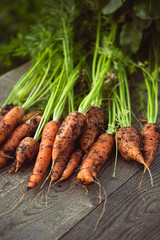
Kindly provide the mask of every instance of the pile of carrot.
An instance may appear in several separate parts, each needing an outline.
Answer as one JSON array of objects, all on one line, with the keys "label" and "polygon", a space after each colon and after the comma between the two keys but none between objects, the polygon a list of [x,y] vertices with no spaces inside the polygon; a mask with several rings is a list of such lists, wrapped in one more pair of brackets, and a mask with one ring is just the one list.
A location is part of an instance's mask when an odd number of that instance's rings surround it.
[{"label": "pile of carrot", "polygon": [[[143,65],[138,65],[116,47],[115,43],[117,32],[117,23],[113,22],[105,37],[101,43],[102,28],[100,13],[98,16],[96,37],[94,49],[88,61],[91,65],[86,64],[89,55],[87,54],[80,58],[76,51],[83,51],[83,42],[75,46],[73,33],[74,25],[71,17],[70,21],[65,15],[62,19],[61,37],[51,43],[41,52],[31,68],[18,82],[13,89],[1,108],[0,117],[0,168],[10,164],[9,173],[15,173],[31,162],[35,161],[32,173],[26,187],[27,192],[40,184],[44,178],[48,168],[49,174],[46,179],[50,178],[50,185],[67,179],[76,171],[76,178],[87,190],[87,186],[92,183],[98,183],[98,177],[101,170],[110,157],[115,148],[127,162],[133,160],[144,166],[144,174],[147,169],[153,182],[149,167],[153,162],[156,156],[158,150],[160,139],[160,127],[156,124],[158,109],[158,56],[156,51],[152,51],[155,60],[155,65],[149,60],[147,70]],[[143,73],[148,93],[147,118],[148,122],[143,128],[141,133],[132,126],[132,115],[129,84],[128,77],[128,70],[131,66],[135,69],[140,68]],[[80,76],[83,70],[85,72],[84,77],[88,87],[84,94],[80,94],[80,98],[77,105],[75,92],[80,90],[75,87],[82,84]],[[107,80],[108,72],[112,70],[115,79]],[[115,159],[114,177],[115,174],[117,159]],[[153,50],[156,45],[152,45]],[[57,63],[56,58],[60,61]],[[56,64],[52,64],[55,60]]]}]

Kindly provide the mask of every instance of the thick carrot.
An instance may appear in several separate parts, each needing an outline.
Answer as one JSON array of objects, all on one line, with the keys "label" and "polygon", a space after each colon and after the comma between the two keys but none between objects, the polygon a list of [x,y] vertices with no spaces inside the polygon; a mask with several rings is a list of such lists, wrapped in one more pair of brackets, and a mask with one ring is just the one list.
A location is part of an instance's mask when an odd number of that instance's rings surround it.
[{"label": "thick carrot", "polygon": [[84,186],[96,181],[97,175],[103,166],[105,164],[111,153],[114,145],[114,137],[111,135],[106,133],[102,133],[97,140],[92,146],[89,151],[87,156],[86,157],[83,161],[77,176],[78,181],[82,183]]},{"label": "thick carrot", "polygon": [[[24,123],[18,126],[11,134],[5,143],[0,151],[0,168],[4,166],[9,160],[13,160],[15,157],[16,148],[17,148],[22,139],[28,136],[33,137],[36,130],[38,126],[41,119],[41,116],[37,116],[33,118],[32,118],[29,123]],[[10,167],[12,167],[12,171],[9,170],[10,173],[13,172],[13,166]]]},{"label": "thick carrot", "polygon": [[130,126],[131,127],[122,127],[118,130],[116,135],[118,147],[118,149],[124,159],[128,161],[133,160],[138,162],[144,166],[148,171],[150,175],[151,180],[151,184],[153,187],[153,181],[152,176],[149,169],[144,160],[144,158],[141,151],[141,146],[142,138],[140,133],[135,128]]},{"label": "thick carrot", "polygon": [[29,190],[37,186],[38,184],[42,179],[44,175],[51,160],[52,156],[52,150],[54,141],[57,133],[60,126],[60,123],[57,121],[49,121],[45,126],[42,133],[42,137],[40,145],[39,151],[33,171],[32,175],[30,176],[30,180],[28,184],[27,190]]},{"label": "thick carrot", "polygon": [[51,172],[51,181],[57,181],[61,176],[64,170],[71,155],[75,146],[74,143],[72,144],[70,144],[64,151],[59,154],[53,165]]},{"label": "thick carrot", "polygon": [[8,104],[3,107],[0,112],[0,120],[14,107],[12,103],[10,104]]},{"label": "thick carrot", "polygon": [[17,126],[20,122],[23,116],[24,112],[23,108],[19,107],[15,107],[11,109],[3,118],[0,122],[0,144],[2,144],[8,137],[11,133]]},{"label": "thick carrot", "polygon": [[62,123],[61,127],[60,127],[55,139],[55,140],[52,153],[52,160],[53,162],[57,159],[58,155],[66,149],[71,143],[75,141],[84,130],[85,129],[87,125],[86,116],[80,112],[74,111],[68,115]]},{"label": "thick carrot", "polygon": [[156,156],[158,150],[160,139],[160,129],[158,125],[153,123],[147,123],[149,124],[145,124],[145,126],[143,128],[141,133],[142,137],[142,151],[145,163],[146,163],[149,168],[151,164],[152,164]]},{"label": "thick carrot", "polygon": [[73,173],[77,168],[81,161],[84,155],[83,149],[82,151],[80,148],[78,148],[74,150],[65,168],[65,169],[62,174],[60,179],[58,180],[61,181],[68,179]]},{"label": "thick carrot", "polygon": [[82,135],[80,137],[79,141],[81,149],[87,154],[90,148],[93,144],[97,138],[102,132],[104,129],[105,117],[104,113],[100,108],[92,106],[88,112],[86,113],[87,123],[87,127],[84,131]]},{"label": "thick carrot", "polygon": [[30,137],[27,137],[23,139],[20,143],[16,150],[16,168],[15,172],[16,171],[24,164],[25,164],[29,163],[35,159],[38,153],[39,147],[39,143],[37,141]]},{"label": "thick carrot", "polygon": [[31,112],[24,116],[23,117],[21,120],[21,124],[26,122],[28,120],[32,118],[33,117],[39,115],[37,116],[42,116],[43,112],[39,110],[35,110]]},{"label": "thick carrot", "polygon": [[119,152],[120,152],[124,159],[128,161],[133,160],[134,160],[144,165],[144,159],[141,150],[141,143],[142,139],[140,133],[133,127],[122,127],[117,131],[116,135],[118,147]]}]

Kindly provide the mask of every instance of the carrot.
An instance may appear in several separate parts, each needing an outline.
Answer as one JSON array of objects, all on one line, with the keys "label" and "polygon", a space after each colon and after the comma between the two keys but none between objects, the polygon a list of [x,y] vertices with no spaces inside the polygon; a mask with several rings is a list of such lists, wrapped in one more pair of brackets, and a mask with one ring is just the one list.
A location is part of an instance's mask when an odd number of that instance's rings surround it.
[{"label": "carrot", "polygon": [[85,129],[87,125],[86,116],[80,112],[74,111],[69,114],[62,123],[61,127],[60,127],[55,139],[55,140],[52,153],[52,159],[53,163],[54,163],[60,153],[64,151],[71,143],[75,141],[84,130]]},{"label": "carrot", "polygon": [[77,176],[78,181],[82,183],[83,185],[87,185],[91,183],[95,182],[97,175],[101,169],[104,164],[105,164],[111,153],[114,145],[114,137],[111,135],[106,133],[102,133],[97,140],[92,146],[89,151],[87,156],[86,157],[83,161]]},{"label": "carrot", "polygon": [[30,137],[25,137],[20,143],[18,147],[17,146],[16,155],[16,159],[17,165],[16,163],[16,168],[15,172],[24,164],[25,164],[29,163],[35,159],[38,153],[39,147],[39,143],[37,141]]},{"label": "carrot", "polygon": [[133,160],[138,162],[146,167],[150,175],[151,179],[151,183],[153,186],[153,182],[151,174],[149,169],[144,160],[144,158],[141,151],[141,143],[142,139],[140,133],[133,127],[129,126],[127,127],[122,127],[117,131],[116,136],[118,147],[118,149],[124,159],[127,161]]},{"label": "carrot", "polygon": [[144,159],[141,150],[141,136],[139,132],[135,128],[130,126],[131,127],[122,127],[117,131],[116,135],[118,147],[119,152],[123,155],[124,159],[128,161],[133,160],[134,160],[142,164],[144,164]]},{"label": "carrot", "polygon": [[38,155],[36,161],[33,171],[32,175],[30,177],[30,181],[29,181],[27,189],[29,190],[32,189],[38,185],[38,184],[42,179],[44,175],[51,160],[52,154],[53,142],[54,144],[55,137],[60,126],[60,123],[57,121],[49,121],[45,126],[42,133],[42,137],[41,141]]},{"label": "carrot", "polygon": [[70,156],[72,153],[75,145],[73,144],[75,143],[71,144],[64,150],[64,151],[60,153],[55,161],[53,166],[51,170],[51,181],[57,181],[60,177],[62,174],[65,168]]},{"label": "carrot", "polygon": [[14,107],[12,103],[11,104],[7,104],[1,109],[0,114],[0,120]]},{"label": "carrot", "polygon": [[[147,123],[143,128],[141,133],[142,137],[142,151],[145,163],[149,168],[151,164],[152,164],[155,158],[156,154],[158,150],[160,139],[160,129],[158,125],[153,123]],[[146,166],[145,169],[146,171]]]},{"label": "carrot", "polygon": [[88,112],[86,113],[87,123],[87,127],[84,131],[79,140],[80,146],[82,150],[86,153],[88,153],[89,150],[91,146],[92,146],[96,139],[100,134],[102,130],[104,130],[105,117],[104,113],[100,108],[92,106]]},{"label": "carrot", "polygon": [[62,181],[70,177],[76,169],[80,163],[84,155],[84,152],[79,148],[78,148],[74,150],[67,164],[65,169],[62,174],[60,179],[58,180],[61,181]]},{"label": "carrot", "polygon": [[11,133],[16,127],[20,122],[23,116],[24,112],[23,108],[19,107],[15,107],[11,109],[3,118],[0,122],[0,144],[2,144],[8,137]]},{"label": "carrot", "polygon": [[39,110],[35,110],[31,112],[24,116],[23,117],[21,120],[21,124],[26,122],[28,120],[32,118],[33,117],[39,115],[37,116],[42,116],[43,112]]},{"label": "carrot", "polygon": [[11,134],[7,140],[4,144],[1,150],[0,151],[0,168],[4,166],[10,160],[14,159],[15,155],[16,149],[23,138],[29,136],[33,136],[36,130],[41,119],[41,117],[40,116],[36,116],[28,123],[24,123],[18,126]]}]

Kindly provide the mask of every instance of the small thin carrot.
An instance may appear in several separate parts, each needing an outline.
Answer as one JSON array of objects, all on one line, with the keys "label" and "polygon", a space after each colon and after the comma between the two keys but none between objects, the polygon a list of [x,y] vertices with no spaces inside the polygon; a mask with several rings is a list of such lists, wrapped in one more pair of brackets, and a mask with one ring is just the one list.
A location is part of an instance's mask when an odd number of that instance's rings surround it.
[{"label": "small thin carrot", "polygon": [[43,112],[39,110],[35,110],[31,112],[24,116],[23,117],[21,120],[21,124],[26,122],[28,120],[32,118],[33,117],[39,115],[37,116],[42,116]]},{"label": "small thin carrot", "polygon": [[[142,152],[144,159],[145,162],[148,167],[152,164],[156,156],[158,150],[160,139],[160,129],[158,125],[153,123],[147,123],[143,128],[141,133],[142,137]],[[144,169],[144,174],[146,170],[146,166]]]},{"label": "small thin carrot", "polygon": [[74,172],[77,168],[81,161],[84,155],[83,149],[82,151],[80,148],[76,148],[73,152],[63,172],[60,179],[58,180],[61,181],[68,179]]},{"label": "small thin carrot", "polygon": [[[22,139],[28,136],[29,137],[30,135],[30,137],[34,136],[34,134],[38,126],[41,119],[41,116],[36,116],[29,121],[29,123],[24,123],[18,126],[11,134],[7,140],[4,144],[0,151],[0,168],[4,166],[7,162],[14,159],[15,157],[16,148],[17,148]],[[11,172],[13,172],[13,167],[12,165],[12,170]],[[10,172],[10,170],[8,171]]]},{"label": "small thin carrot", "polygon": [[102,133],[97,140],[92,146],[89,151],[87,156],[86,157],[83,161],[77,176],[78,181],[82,183],[83,185],[87,185],[94,182],[97,178],[97,175],[111,154],[114,144],[114,137],[111,135],[106,133]]},{"label": "small thin carrot", "polygon": [[90,148],[93,144],[97,138],[104,130],[105,117],[104,113],[100,108],[92,106],[86,114],[87,122],[87,127],[84,131],[80,137],[79,141],[81,149],[87,154]]},{"label": "small thin carrot", "polygon": [[16,168],[15,173],[23,164],[27,164],[29,163],[35,159],[38,153],[39,147],[39,143],[37,141],[30,137],[27,137],[22,140],[17,148],[16,153],[16,159],[17,165],[16,163]]},{"label": "small thin carrot", "polygon": [[24,111],[22,107],[15,107],[11,109],[3,118],[0,122],[0,144],[2,144],[9,136],[12,132],[17,126],[20,122],[23,116],[24,112]]},{"label": "small thin carrot", "polygon": [[61,176],[64,170],[71,155],[73,151],[75,144],[73,143],[74,144],[70,144],[64,151],[60,153],[55,161],[51,170],[51,181],[57,181]]},{"label": "small thin carrot", "polygon": [[8,104],[3,107],[2,108],[0,112],[0,120],[14,107],[12,103],[10,104]]},{"label": "small thin carrot", "polygon": [[58,155],[66,149],[71,143],[75,141],[84,130],[85,129],[87,125],[86,116],[80,112],[74,111],[69,114],[62,123],[61,127],[60,127],[55,139],[55,140],[52,153],[52,160],[53,162],[57,159]]},{"label": "small thin carrot", "polygon": [[36,163],[35,163],[32,175],[31,174],[27,189],[29,190],[32,189],[37,186],[42,179],[44,175],[51,160],[52,156],[52,150],[54,141],[57,133],[60,126],[60,123],[57,121],[49,121],[45,126],[42,133],[42,137],[41,141],[38,155],[36,159]]}]

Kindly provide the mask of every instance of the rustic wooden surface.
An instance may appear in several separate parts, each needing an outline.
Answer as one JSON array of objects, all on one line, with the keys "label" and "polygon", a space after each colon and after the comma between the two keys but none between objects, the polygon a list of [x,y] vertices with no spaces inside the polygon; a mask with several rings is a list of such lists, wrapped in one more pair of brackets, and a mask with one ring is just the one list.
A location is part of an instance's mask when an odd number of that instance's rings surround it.
[{"label": "rustic wooden surface", "polygon": [[[160,150],[154,163],[150,168],[153,176],[154,186],[151,188],[149,174],[146,172],[142,185],[140,193],[138,187],[143,171],[143,167],[139,164],[133,162],[127,163],[119,156],[117,165],[116,178],[112,177],[114,162],[114,153],[99,175],[99,181],[106,191],[107,195],[106,209],[96,229],[95,225],[102,211],[104,204],[104,195],[102,190],[102,200],[100,204],[99,186],[95,184],[88,187],[88,195],[79,183],[75,179],[76,174],[65,182],[59,183],[51,188],[49,193],[47,205],[46,204],[46,191],[39,193],[41,189],[38,187],[26,195],[20,205],[10,213],[0,217],[0,239],[7,240],[11,239],[18,240],[46,239],[47,240],[61,239],[86,240],[98,239],[115,240],[119,239],[136,240],[158,240],[160,233]],[[25,190],[34,164],[32,164],[15,174],[8,174],[9,165],[0,170],[0,201],[1,205],[0,214],[10,209],[18,201]],[[26,64],[12,71],[11,71],[0,77],[0,104],[2,104],[11,90],[14,84],[19,78],[28,68],[30,64]],[[49,186],[47,181],[45,187]],[[29,205],[33,199],[32,205]],[[158,116],[158,124],[160,122]],[[140,129],[140,125],[136,126]]]}]

